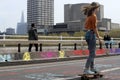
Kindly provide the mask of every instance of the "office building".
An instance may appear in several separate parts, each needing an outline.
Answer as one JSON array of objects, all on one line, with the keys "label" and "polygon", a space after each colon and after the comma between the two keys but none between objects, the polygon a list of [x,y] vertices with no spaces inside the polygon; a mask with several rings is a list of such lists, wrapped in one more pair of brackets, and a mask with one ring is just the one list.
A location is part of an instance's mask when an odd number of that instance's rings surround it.
[{"label": "office building", "polygon": [[48,26],[53,25],[54,25],[54,0],[27,0],[27,17],[28,29],[30,29],[30,27],[31,23],[35,23],[36,26],[38,30],[38,32],[44,32],[46,28],[47,30]]},{"label": "office building", "polygon": [[112,23],[111,25],[111,29],[120,29],[120,24],[118,23]]},{"label": "office building", "polygon": [[[77,4],[65,4],[64,7],[64,23],[56,24],[57,25],[53,26],[53,30],[51,27],[50,33],[57,33],[66,32],[72,34],[75,32],[78,32],[82,30],[82,31],[85,30],[84,25],[86,17],[83,13],[82,11],[83,7],[88,5],[91,3],[79,3]],[[100,7],[97,13],[96,13],[98,21],[98,26],[97,24],[98,30],[104,31],[108,31],[111,30],[111,19],[105,18],[104,17],[104,6],[100,4]],[[63,25],[64,24],[66,25]]]},{"label": "office building", "polygon": [[6,30],[6,34],[9,35],[14,35],[15,33],[15,29],[13,28],[7,28]]},{"label": "office building", "polygon": [[17,23],[17,27],[16,34],[20,35],[24,35],[27,34],[27,24],[24,20],[24,13],[22,12],[21,18],[21,22]]},{"label": "office building", "polygon": [[[64,22],[75,21],[85,19],[86,16],[83,14],[82,10],[84,6],[89,5],[89,3],[82,3],[78,4],[66,4],[64,7]],[[100,5],[99,11],[97,13],[97,17],[99,21],[102,21],[102,18],[104,18],[104,6],[102,5]]]}]

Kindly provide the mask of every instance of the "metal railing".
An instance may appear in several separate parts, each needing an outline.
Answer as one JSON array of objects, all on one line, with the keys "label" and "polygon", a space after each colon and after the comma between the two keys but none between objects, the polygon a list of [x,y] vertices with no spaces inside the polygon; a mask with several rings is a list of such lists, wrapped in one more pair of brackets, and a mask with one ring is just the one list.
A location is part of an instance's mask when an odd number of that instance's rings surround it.
[{"label": "metal railing", "polygon": [[[13,35],[2,35],[3,37],[3,39],[0,39],[0,45],[3,45],[3,47],[7,47],[4,45],[14,45],[12,44],[16,45],[17,48],[18,46],[18,52],[21,52],[21,49],[22,45],[27,45],[31,43],[35,44],[33,43],[35,43],[39,44],[40,50],[41,52],[42,50],[43,44],[58,45],[58,50],[61,50],[62,45],[64,44],[68,45],[72,44],[74,46],[74,50],[76,50],[78,45],[82,46],[81,47],[81,48],[85,46],[86,44],[86,40],[85,42],[84,37],[70,37],[56,36],[39,36],[40,39],[37,41],[31,40],[30,42],[28,39],[27,41],[27,36]],[[120,46],[120,41],[119,40],[120,38],[113,38],[113,40],[114,41],[110,42]],[[17,37],[17,38],[17,39],[9,39],[11,38],[10,37],[15,37],[13,38]],[[19,39],[18,38],[20,38],[22,37],[26,38],[26,39]],[[9,37],[10,38],[8,39],[6,38]],[[56,38],[58,39],[53,39]],[[103,43],[104,45],[104,42]]]}]

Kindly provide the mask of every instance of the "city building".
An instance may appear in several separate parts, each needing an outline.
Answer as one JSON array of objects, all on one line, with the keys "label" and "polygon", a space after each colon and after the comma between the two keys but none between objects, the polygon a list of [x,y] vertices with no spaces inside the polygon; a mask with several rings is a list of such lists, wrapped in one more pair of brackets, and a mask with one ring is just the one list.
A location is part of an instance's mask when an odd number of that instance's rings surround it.
[{"label": "city building", "polygon": [[116,23],[112,23],[111,26],[112,26],[111,29],[120,29],[120,24]]},{"label": "city building", "polygon": [[27,24],[24,20],[24,13],[22,12],[21,18],[21,22],[17,23],[17,27],[16,34],[20,35],[24,35],[27,34]]},{"label": "city building", "polygon": [[111,19],[107,18],[102,18],[102,21],[99,21],[97,27],[98,25],[98,30],[105,31],[110,31],[111,29],[111,22],[112,24]]},{"label": "city building", "polygon": [[[88,3],[82,3],[78,4],[68,4],[64,5],[64,22],[67,23],[69,28],[73,31],[74,29],[74,32],[82,30],[84,30],[84,24],[86,16],[84,15],[82,11],[83,7],[87,6],[88,5],[90,4]],[[99,24],[103,26],[102,23],[102,21],[104,17],[104,6],[102,5],[100,5],[100,7],[97,13],[96,13],[98,21]],[[100,30],[101,29],[104,29],[100,27],[102,26],[98,26]],[[77,22],[77,26],[76,24]]]},{"label": "city building", "polygon": [[6,35],[14,35],[15,33],[15,29],[13,28],[7,28],[6,31]]},{"label": "city building", "polygon": [[39,33],[47,31],[48,27],[52,25],[54,25],[54,0],[27,0],[27,17],[28,29],[29,31],[31,23],[35,23],[36,27],[37,25],[38,33]]},{"label": "city building", "polygon": [[[51,27],[49,32],[52,33],[52,32],[55,33],[68,32],[66,33],[74,34],[74,32],[78,32],[82,30],[85,30],[84,25],[86,17],[83,13],[82,11],[83,7],[89,5],[89,3],[81,3],[79,4],[65,4],[64,7],[64,23],[60,23],[60,24],[58,23],[52,27]],[[107,18],[104,18],[104,6],[100,4],[100,7],[98,12],[96,13],[98,21],[98,26],[97,24],[98,30],[103,31],[109,31],[115,26],[117,28],[119,27],[118,24],[112,24],[111,19]],[[63,25],[64,24],[66,25]]]},{"label": "city building", "polygon": [[[81,3],[79,4],[68,4],[64,5],[64,22],[74,21],[86,19],[84,18],[87,17],[83,14],[82,10],[84,6],[89,5],[89,3]],[[104,18],[104,6],[102,5],[100,5],[99,11],[97,13],[97,19],[100,21],[102,21],[102,18]]]}]

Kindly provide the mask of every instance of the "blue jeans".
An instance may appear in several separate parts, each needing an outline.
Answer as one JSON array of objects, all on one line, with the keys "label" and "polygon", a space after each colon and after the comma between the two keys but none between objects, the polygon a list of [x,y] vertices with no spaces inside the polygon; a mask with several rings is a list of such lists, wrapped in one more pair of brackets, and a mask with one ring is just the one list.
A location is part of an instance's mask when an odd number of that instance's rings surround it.
[{"label": "blue jeans", "polygon": [[88,55],[87,61],[85,67],[86,68],[94,68],[94,61],[96,50],[96,36],[94,32],[92,31],[87,31],[85,37],[88,47],[89,53],[89,57]]}]

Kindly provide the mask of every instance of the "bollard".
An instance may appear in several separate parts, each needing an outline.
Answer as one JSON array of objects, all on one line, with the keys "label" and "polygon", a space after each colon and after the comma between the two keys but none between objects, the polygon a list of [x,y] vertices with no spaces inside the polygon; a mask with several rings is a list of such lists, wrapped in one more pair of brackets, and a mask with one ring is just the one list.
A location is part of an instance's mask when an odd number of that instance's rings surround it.
[{"label": "bollard", "polygon": [[58,51],[62,50],[61,49],[61,43],[59,43],[58,46]]},{"label": "bollard", "polygon": [[102,43],[99,44],[99,49],[102,49]]},{"label": "bollard", "polygon": [[42,44],[40,44],[40,51],[42,51]]},{"label": "bollard", "polygon": [[19,42],[18,47],[18,52],[21,52],[21,47],[20,49],[21,45]]},{"label": "bollard", "polygon": [[74,46],[74,50],[77,50],[77,44],[75,42]]},{"label": "bollard", "polygon": [[120,43],[118,43],[118,48],[120,48]]}]

